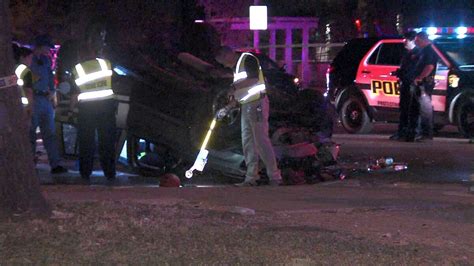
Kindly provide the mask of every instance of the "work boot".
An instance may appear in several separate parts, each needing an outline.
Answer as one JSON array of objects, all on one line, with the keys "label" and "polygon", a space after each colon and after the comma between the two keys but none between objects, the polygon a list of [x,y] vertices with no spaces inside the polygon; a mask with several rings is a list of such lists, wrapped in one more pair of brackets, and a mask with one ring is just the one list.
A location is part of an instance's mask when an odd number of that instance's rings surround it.
[{"label": "work boot", "polygon": [[244,182],[238,183],[233,184],[238,187],[247,187],[256,186],[258,185],[257,180],[258,179],[247,179],[243,181]]},{"label": "work boot", "polygon": [[67,169],[62,166],[57,166],[51,169],[51,174],[59,174],[68,172],[68,169]]},{"label": "work boot", "polygon": [[282,180],[280,179],[276,179],[278,180],[270,180],[269,182],[269,186],[282,186],[283,184]]},{"label": "work boot", "polygon": [[408,134],[405,140],[408,142],[419,142],[423,137],[423,135],[421,134],[415,133],[417,134]]},{"label": "work boot", "polygon": [[414,141],[417,142],[421,142],[432,141],[433,139],[433,137],[432,136],[418,135],[416,135]]},{"label": "work boot", "polygon": [[116,182],[117,180],[115,176],[116,175],[109,175],[111,176],[106,176],[106,185],[108,186],[112,186],[118,183]]},{"label": "work boot", "polygon": [[389,140],[398,140],[402,138],[402,137],[398,132],[389,137]]}]

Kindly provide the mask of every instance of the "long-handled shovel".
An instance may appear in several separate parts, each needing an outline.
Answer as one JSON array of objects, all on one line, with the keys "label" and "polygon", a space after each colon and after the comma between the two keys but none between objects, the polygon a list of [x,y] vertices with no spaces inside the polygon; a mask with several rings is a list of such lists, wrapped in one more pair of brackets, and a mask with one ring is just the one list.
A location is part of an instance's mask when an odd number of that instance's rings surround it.
[{"label": "long-handled shovel", "polygon": [[209,153],[209,152],[206,148],[207,145],[212,134],[214,128],[216,124],[217,118],[214,118],[211,123],[209,129],[203,142],[201,146],[200,150],[192,167],[185,172],[186,179],[187,178],[192,178],[193,174],[193,171],[196,170],[202,172],[207,162],[207,157]]}]

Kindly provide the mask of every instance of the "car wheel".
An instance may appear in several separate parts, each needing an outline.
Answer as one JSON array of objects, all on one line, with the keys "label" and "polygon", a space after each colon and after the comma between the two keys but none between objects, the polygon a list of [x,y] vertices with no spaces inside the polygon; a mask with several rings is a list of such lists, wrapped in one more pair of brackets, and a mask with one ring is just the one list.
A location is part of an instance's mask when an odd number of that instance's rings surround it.
[{"label": "car wheel", "polygon": [[371,132],[372,124],[365,105],[358,97],[350,96],[343,104],[340,113],[340,118],[343,126],[346,131],[353,134],[359,134]]},{"label": "car wheel", "polygon": [[463,134],[465,137],[472,138],[474,137],[474,103],[473,103],[469,101],[466,101],[460,104],[457,114],[457,122],[458,128],[461,134]]},{"label": "car wheel", "polygon": [[135,136],[129,136],[127,140],[127,154],[129,166],[135,171],[144,176],[156,176],[168,172],[177,173],[182,160],[173,155],[171,151],[164,145],[156,144],[148,142]]}]

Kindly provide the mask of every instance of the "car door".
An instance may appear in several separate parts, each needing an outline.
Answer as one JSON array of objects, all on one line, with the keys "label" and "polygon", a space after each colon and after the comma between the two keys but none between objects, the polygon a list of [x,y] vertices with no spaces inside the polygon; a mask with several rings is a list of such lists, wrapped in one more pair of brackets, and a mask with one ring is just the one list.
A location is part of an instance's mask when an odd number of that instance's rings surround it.
[{"label": "car door", "polygon": [[435,87],[433,91],[432,98],[432,102],[434,111],[439,112],[445,112],[446,110],[447,83],[449,70],[445,63],[440,60],[437,65],[437,68],[435,76]]},{"label": "car door", "polygon": [[433,46],[433,49],[438,56],[438,60],[436,68],[435,81],[435,85],[432,96],[432,100],[433,108],[435,112],[443,112],[447,111],[447,105],[446,103],[447,99],[448,78],[449,70],[452,66],[449,61],[436,46]]},{"label": "car door", "polygon": [[370,50],[362,60],[359,66],[356,78],[356,84],[364,94],[369,105],[373,107],[382,107],[392,109],[398,109],[399,101],[399,87],[398,78],[391,73],[398,69],[404,52],[406,51],[403,45],[403,40],[399,39],[391,39],[389,40],[381,40]]}]

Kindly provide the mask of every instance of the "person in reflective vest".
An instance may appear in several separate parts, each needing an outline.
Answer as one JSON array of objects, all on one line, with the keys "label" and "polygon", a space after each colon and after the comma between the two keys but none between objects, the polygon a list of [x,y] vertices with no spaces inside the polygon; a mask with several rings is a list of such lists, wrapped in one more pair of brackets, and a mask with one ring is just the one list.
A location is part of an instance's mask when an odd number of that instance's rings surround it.
[{"label": "person in reflective vest", "polygon": [[84,180],[89,181],[93,168],[95,149],[95,137],[96,131],[98,136],[98,148],[100,163],[103,170],[104,174],[108,181],[114,181],[116,173],[115,155],[116,127],[116,120],[115,115],[116,103],[112,87],[112,67],[110,62],[106,59],[100,57],[96,45],[98,43],[87,39],[83,46],[83,50],[79,52],[80,61],[72,69],[75,86],[71,103],[71,111],[77,106],[78,110],[78,126],[79,162],[79,169],[81,176]]},{"label": "person in reflective vest", "polygon": [[[249,186],[256,185],[259,178],[259,161],[261,158],[265,165],[267,174],[270,180],[270,185],[277,185],[281,184],[282,180],[280,171],[278,167],[272,145],[268,135],[269,127],[268,119],[269,117],[269,101],[266,92],[265,79],[258,58],[254,55],[250,53],[244,53],[240,54],[235,52],[229,47],[221,47],[215,58],[217,62],[226,67],[234,68],[234,80],[231,86],[232,88],[230,95],[233,99],[241,105],[241,131],[243,151],[247,169],[244,182],[237,184],[239,186]],[[218,112],[218,118],[226,112],[222,110]]]},{"label": "person in reflective vest", "polygon": [[15,58],[18,64],[15,69],[15,73],[17,77],[17,84],[20,90],[21,100],[22,104],[27,115],[28,122],[29,120],[30,122],[32,113],[33,93],[33,88],[32,74],[29,68],[32,62],[33,54],[31,50],[25,47],[18,47],[14,48],[15,51]]}]

